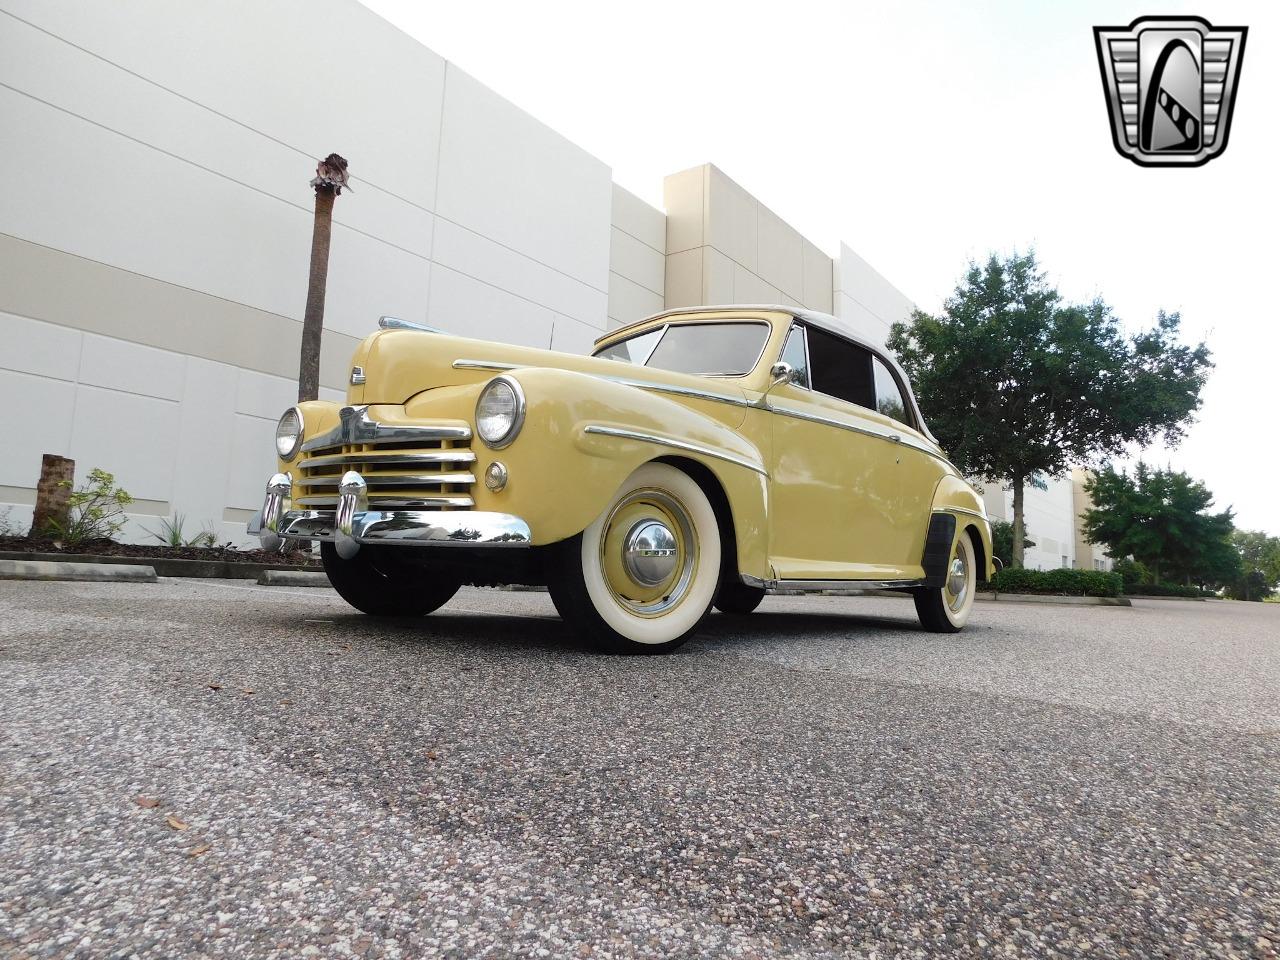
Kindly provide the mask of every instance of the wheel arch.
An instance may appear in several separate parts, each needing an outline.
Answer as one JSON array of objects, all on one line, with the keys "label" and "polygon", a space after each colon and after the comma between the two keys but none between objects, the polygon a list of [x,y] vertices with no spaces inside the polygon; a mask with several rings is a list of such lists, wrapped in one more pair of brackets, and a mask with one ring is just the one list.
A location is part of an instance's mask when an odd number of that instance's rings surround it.
[{"label": "wheel arch", "polygon": [[977,562],[977,566],[980,573],[979,580],[984,581],[989,580],[991,575],[989,568],[989,553],[981,531],[976,523],[969,522],[963,527],[963,532],[969,535],[972,541]]},{"label": "wheel arch", "polygon": [[707,496],[716,515],[721,541],[721,579],[732,577],[736,579],[740,571],[736,526],[729,498],[719,478],[707,465],[691,458],[679,456],[665,456],[656,458],[655,462],[665,463],[685,472],[695,481]]}]

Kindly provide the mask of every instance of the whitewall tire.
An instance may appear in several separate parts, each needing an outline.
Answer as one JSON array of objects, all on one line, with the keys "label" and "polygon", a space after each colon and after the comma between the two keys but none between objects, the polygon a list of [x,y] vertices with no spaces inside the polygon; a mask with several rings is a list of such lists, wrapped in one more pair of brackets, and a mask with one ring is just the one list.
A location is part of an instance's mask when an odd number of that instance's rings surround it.
[{"label": "whitewall tire", "polygon": [[627,653],[658,653],[672,650],[689,638],[707,614],[715,597],[720,574],[721,548],[718,522],[712,505],[696,480],[670,464],[648,463],[625,480],[600,516],[579,535],[559,545],[549,588],[557,608],[566,621],[600,648]]},{"label": "whitewall tire", "polygon": [[921,588],[913,592],[919,620],[926,629],[935,632],[958,632],[967,622],[974,602],[979,574],[972,536],[966,529],[958,533],[949,558],[944,585],[939,588]]}]

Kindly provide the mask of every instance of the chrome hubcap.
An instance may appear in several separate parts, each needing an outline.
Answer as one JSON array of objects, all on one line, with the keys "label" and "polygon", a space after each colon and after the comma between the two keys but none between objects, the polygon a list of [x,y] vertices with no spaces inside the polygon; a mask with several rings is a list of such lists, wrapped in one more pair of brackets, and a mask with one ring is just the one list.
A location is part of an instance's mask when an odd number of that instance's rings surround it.
[{"label": "chrome hubcap", "polygon": [[678,558],[677,542],[674,533],[663,523],[655,519],[644,519],[633,525],[624,542],[623,564],[628,576],[641,586],[654,586],[668,579],[675,570]]},{"label": "chrome hubcap", "polygon": [[628,611],[642,617],[662,616],[683,601],[693,581],[699,553],[697,536],[687,510],[679,500],[665,490],[647,488],[630,492],[617,503],[605,520],[600,545],[599,561],[605,581],[615,600]]},{"label": "chrome hubcap", "polygon": [[968,569],[963,555],[958,555],[953,558],[950,567],[946,587],[950,607],[954,610],[958,610],[963,606],[967,592],[968,582]]}]

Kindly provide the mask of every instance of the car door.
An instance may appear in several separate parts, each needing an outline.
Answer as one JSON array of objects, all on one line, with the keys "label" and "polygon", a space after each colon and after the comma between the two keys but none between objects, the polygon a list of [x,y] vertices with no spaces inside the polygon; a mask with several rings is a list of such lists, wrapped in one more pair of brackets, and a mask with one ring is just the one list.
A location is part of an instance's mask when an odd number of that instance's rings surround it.
[{"label": "car door", "polygon": [[909,424],[910,409],[898,391],[904,420],[877,411],[876,357],[867,348],[815,326],[796,322],[785,341],[782,356],[793,367],[793,380],[774,387],[769,396],[774,438],[771,467],[771,555],[779,579],[905,579],[918,577],[931,490],[915,456],[920,451],[902,442],[904,434],[919,436]]}]

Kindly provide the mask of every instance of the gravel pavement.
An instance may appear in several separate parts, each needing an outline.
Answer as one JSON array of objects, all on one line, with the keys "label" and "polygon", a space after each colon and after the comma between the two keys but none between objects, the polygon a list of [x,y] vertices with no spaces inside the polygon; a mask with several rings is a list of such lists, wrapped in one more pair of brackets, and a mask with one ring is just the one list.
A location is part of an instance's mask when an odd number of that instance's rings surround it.
[{"label": "gravel pavement", "polygon": [[1280,946],[1280,605],[1138,601],[1130,609],[978,603],[966,632],[950,637],[920,632],[910,603],[894,599],[772,597],[750,618],[713,617],[704,636],[670,657],[598,657],[569,643],[546,595],[465,589],[440,613],[421,621],[375,621],[355,614],[330,591],[168,579],[156,584],[0,583],[0,957],[939,957],[1274,957]]}]

